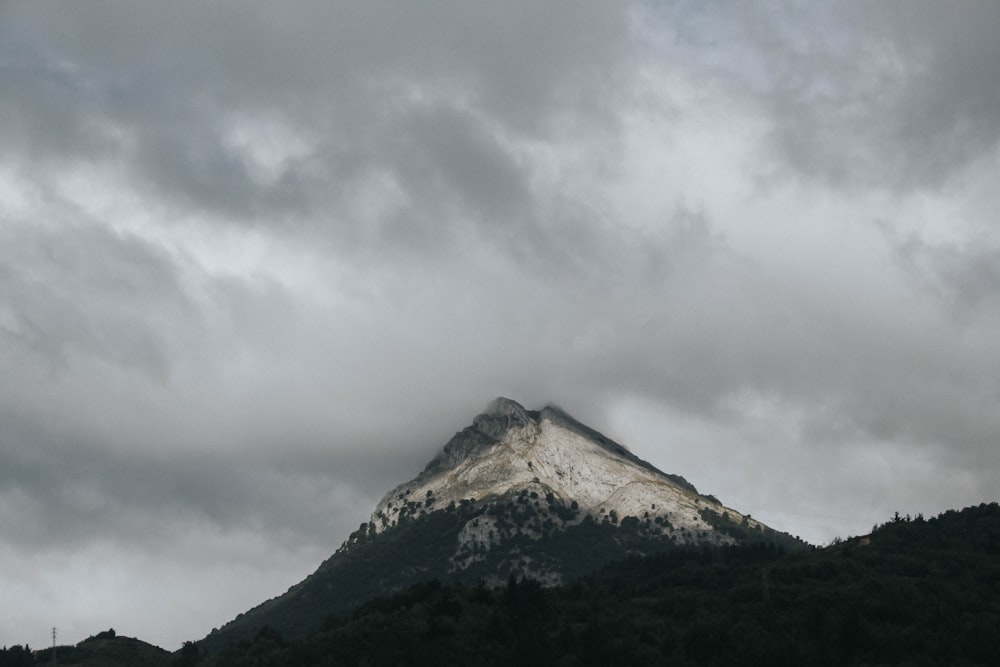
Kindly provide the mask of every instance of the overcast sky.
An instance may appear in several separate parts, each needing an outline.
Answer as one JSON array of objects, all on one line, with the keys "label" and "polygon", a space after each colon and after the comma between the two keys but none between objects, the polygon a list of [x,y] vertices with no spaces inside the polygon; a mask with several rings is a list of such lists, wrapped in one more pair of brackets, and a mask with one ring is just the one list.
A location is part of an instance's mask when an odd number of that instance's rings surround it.
[{"label": "overcast sky", "polygon": [[896,512],[930,514],[998,498],[1000,450],[1000,2],[489,2],[122,2],[0,2],[0,644],[47,645],[52,625],[69,644],[108,628],[173,649],[296,583],[334,551],[390,487],[414,476],[442,445],[497,394],[535,408],[553,402],[661,468],[774,526],[818,544],[867,531]]}]

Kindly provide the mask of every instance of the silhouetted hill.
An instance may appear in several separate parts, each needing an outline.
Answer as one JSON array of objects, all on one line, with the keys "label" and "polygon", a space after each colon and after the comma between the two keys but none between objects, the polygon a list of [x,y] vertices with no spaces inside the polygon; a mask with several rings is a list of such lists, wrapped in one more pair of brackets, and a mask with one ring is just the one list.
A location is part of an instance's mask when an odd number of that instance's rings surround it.
[{"label": "silhouetted hill", "polygon": [[34,665],[50,665],[54,664],[75,667],[168,667],[174,663],[174,656],[168,651],[135,638],[117,636],[112,629],[88,638],[74,646],[64,646],[50,647],[33,653],[25,647],[16,646],[0,651],[0,667],[26,667]]},{"label": "silhouetted hill", "polygon": [[512,578],[502,587],[445,585],[435,581],[419,584],[395,595],[368,601],[348,616],[331,616],[320,632],[289,642],[275,631],[264,629],[255,637],[210,656],[189,656],[187,664],[220,667],[251,665],[497,665],[520,664],[575,665],[797,665],[1000,665],[1000,647],[994,638],[1000,619],[1000,509],[996,503],[946,513],[932,519],[897,517],[868,536],[852,538],[826,548],[791,555],[770,544],[679,549],[616,563],[566,586],[545,589],[535,581]]}]

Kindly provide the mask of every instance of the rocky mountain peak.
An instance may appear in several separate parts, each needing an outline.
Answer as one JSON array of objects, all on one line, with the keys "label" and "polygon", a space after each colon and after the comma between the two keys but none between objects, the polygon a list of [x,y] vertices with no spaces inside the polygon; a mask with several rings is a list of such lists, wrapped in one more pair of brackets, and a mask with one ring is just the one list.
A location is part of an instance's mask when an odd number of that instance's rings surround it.
[{"label": "rocky mountain peak", "polygon": [[512,399],[497,398],[465,428],[456,433],[418,476],[385,494],[372,514],[316,572],[281,596],[247,612],[207,639],[216,645],[248,634],[265,624],[286,632],[318,627],[331,612],[343,613],[375,593],[385,593],[426,579],[501,584],[511,577],[531,577],[546,584],[557,584],[596,569],[612,559],[684,546],[769,542],[795,547],[795,541],[720,503],[715,497],[703,495],[680,476],[663,473],[619,444],[553,406],[531,411]]},{"label": "rocky mountain peak", "polygon": [[530,421],[531,417],[528,410],[515,400],[500,396],[494,399],[487,405],[481,416],[505,416],[514,418],[520,421]]},{"label": "rocky mountain peak", "polygon": [[512,429],[531,429],[538,426],[535,418],[539,413],[532,414],[516,401],[503,397],[498,397],[489,404],[484,412],[474,418],[473,425],[482,433],[496,440],[502,439],[506,433]]},{"label": "rocky mountain peak", "polygon": [[[712,527],[709,512],[743,522],[743,515],[720,504],[714,497],[703,495],[682,477],[662,472],[610,438],[580,422],[552,404],[540,410],[529,410],[513,399],[502,397],[493,400],[471,425],[457,432],[417,478],[402,484],[385,495],[372,514],[369,531],[376,535],[404,521],[412,521],[455,506],[486,508],[525,496],[546,499],[551,507],[575,507],[573,520],[553,519],[555,525],[566,527],[584,520],[615,522],[618,517],[639,517],[655,531],[679,543],[697,542],[730,543],[733,539]],[[489,534],[493,521],[477,521],[469,539],[481,539],[477,531],[483,527]],[[491,539],[504,541],[511,536],[496,528]],[[747,517],[748,526],[758,525]]]}]

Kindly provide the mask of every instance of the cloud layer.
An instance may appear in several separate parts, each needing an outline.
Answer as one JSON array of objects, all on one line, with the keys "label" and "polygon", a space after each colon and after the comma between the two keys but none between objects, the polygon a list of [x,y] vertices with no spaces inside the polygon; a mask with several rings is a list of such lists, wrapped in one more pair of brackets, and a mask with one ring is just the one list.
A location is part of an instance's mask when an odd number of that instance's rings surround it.
[{"label": "cloud layer", "polygon": [[817,542],[863,531],[897,511],[927,513],[996,498],[1000,427],[1000,236],[995,221],[1000,134],[1000,50],[992,32],[1000,11],[985,3],[891,3],[843,8],[712,3],[301,3],[291,10],[266,3],[56,5],[14,2],[0,5],[0,533],[0,598],[17,601],[0,612],[0,642],[42,644],[53,624],[72,642],[109,626],[173,648],[292,584],[332,552],[389,487],[411,476],[491,398],[502,393],[532,406],[554,401],[656,464],[772,524]]}]

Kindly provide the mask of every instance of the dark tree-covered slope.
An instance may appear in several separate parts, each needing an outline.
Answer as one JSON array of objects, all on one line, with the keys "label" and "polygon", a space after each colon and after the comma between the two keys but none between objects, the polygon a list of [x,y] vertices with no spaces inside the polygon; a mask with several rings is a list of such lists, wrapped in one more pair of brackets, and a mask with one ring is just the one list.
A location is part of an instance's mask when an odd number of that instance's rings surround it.
[{"label": "dark tree-covered slope", "polygon": [[676,550],[617,563],[567,585],[546,590],[534,581],[513,579],[499,588],[422,583],[394,596],[369,601],[347,616],[331,616],[319,632],[291,642],[272,629],[213,655],[188,656],[189,663],[213,667],[260,665],[552,664],[559,665],[806,665],[1000,665],[995,632],[1000,625],[1000,507],[994,503],[946,513],[930,520],[897,517],[869,535],[805,553],[788,554],[771,545]]},{"label": "dark tree-covered slope", "polygon": [[[632,555],[657,553],[678,547],[669,535],[663,535],[652,520],[629,516],[600,522],[588,518],[574,524],[578,509],[526,492],[511,498],[502,498],[489,503],[467,503],[402,522],[375,536],[369,536],[363,529],[351,536],[351,548],[341,550],[325,562],[311,576],[280,597],[260,605],[202,641],[201,645],[212,650],[254,635],[261,628],[267,626],[290,638],[316,631],[331,613],[345,614],[372,597],[387,594],[428,580],[473,585],[478,581],[523,577],[527,563],[560,573],[564,581],[570,581],[612,562]],[[454,568],[454,553],[457,534],[465,524],[489,518],[499,526],[531,527],[531,537],[513,530],[501,549],[470,550],[463,568]],[[713,514],[711,520],[745,544],[770,544],[789,550],[807,549],[805,543],[767,528],[751,529]]]}]

